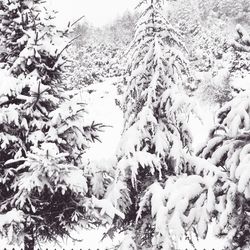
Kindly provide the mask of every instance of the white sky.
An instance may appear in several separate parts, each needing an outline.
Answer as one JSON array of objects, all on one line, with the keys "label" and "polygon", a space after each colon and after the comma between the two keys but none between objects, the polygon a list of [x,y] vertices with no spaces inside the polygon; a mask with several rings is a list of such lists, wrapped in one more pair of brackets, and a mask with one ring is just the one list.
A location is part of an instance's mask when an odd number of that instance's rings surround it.
[{"label": "white sky", "polygon": [[47,0],[52,8],[59,11],[58,15],[58,19],[62,24],[77,19],[83,15],[87,18],[85,19],[96,26],[101,26],[110,22],[118,16],[127,10],[133,10],[139,0]]}]

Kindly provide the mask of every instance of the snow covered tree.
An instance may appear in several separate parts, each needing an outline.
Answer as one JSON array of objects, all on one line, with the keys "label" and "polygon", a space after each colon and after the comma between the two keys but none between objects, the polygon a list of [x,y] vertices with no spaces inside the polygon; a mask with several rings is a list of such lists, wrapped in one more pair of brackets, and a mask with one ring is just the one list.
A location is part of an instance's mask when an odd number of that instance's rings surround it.
[{"label": "snow covered tree", "polygon": [[217,126],[211,132],[210,138],[205,146],[198,154],[206,159],[211,163],[217,166],[218,170],[224,173],[225,177],[220,180],[217,184],[218,194],[215,212],[216,218],[216,234],[221,237],[225,237],[228,243],[224,249],[249,249],[250,245],[250,229],[249,225],[250,219],[249,215],[250,209],[250,178],[249,169],[250,145],[249,141],[250,119],[250,94],[249,89],[239,93],[234,99],[227,103],[218,111],[217,118]]},{"label": "snow covered tree", "polygon": [[173,22],[174,21],[181,33],[188,37],[193,37],[197,35],[201,30],[201,20],[200,13],[197,2],[192,1],[194,0],[190,0],[184,1],[185,0],[182,0],[178,1],[172,1],[168,4],[172,4],[170,9],[169,7],[168,14]]},{"label": "snow covered tree", "polygon": [[136,32],[129,51],[129,62],[128,73],[126,78],[127,88],[125,95],[125,126],[117,153],[117,171],[115,183],[107,189],[106,198],[112,201],[113,205],[124,213],[125,219],[121,220],[117,216],[114,220],[114,228],[130,231],[122,244],[119,249],[177,249],[181,239],[185,238],[186,234],[192,235],[192,228],[196,228],[199,237],[205,237],[215,203],[213,185],[221,176],[213,165],[192,155],[192,138],[187,124],[190,108],[190,103],[184,90],[190,88],[188,81],[189,71],[182,52],[184,48],[179,35],[162,14],[163,1],[157,0],[141,1],[141,7],[145,7],[138,23]]},{"label": "snow covered tree", "polygon": [[[101,172],[99,176],[98,191],[96,186],[84,164],[84,152],[89,147],[90,143],[98,139],[98,132],[102,126],[88,119],[83,104],[69,98],[62,80],[62,73],[66,60],[63,56],[63,52],[69,44],[65,36],[65,32],[57,30],[53,23],[54,16],[49,13],[43,0],[0,0],[0,37],[4,51],[0,57],[1,68],[0,73],[1,82],[0,93],[0,216],[5,219],[0,221],[0,233],[8,237],[9,243],[24,240],[24,250],[33,250],[37,240],[55,240],[59,237],[68,236],[75,225],[81,225],[85,228],[100,222],[95,207],[102,208],[100,188],[105,189],[105,183],[101,182]],[[95,199],[91,196],[96,195]]]},{"label": "snow covered tree", "polygon": [[230,41],[232,57],[231,55],[231,67],[230,71],[232,78],[238,77],[239,78],[243,78],[247,75],[249,74],[250,66],[249,62],[250,56],[250,37],[246,30],[240,25],[238,24],[236,27],[236,32],[237,32],[234,38]]},{"label": "snow covered tree", "polygon": [[216,0],[214,3],[214,9],[219,17],[226,20],[235,20],[236,22],[249,23],[249,17],[248,17],[250,10],[250,5],[249,1],[245,0],[234,1],[232,0],[225,0],[219,1],[221,0]]}]

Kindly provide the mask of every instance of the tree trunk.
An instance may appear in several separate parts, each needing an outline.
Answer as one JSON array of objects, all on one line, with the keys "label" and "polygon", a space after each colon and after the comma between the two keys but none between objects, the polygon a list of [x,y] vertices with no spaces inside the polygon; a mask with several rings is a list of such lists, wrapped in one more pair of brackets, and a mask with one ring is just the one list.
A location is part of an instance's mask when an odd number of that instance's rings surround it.
[{"label": "tree trunk", "polygon": [[33,225],[32,224],[28,226],[26,225],[24,230],[25,234],[24,239],[24,250],[34,250],[35,244],[33,229]]}]

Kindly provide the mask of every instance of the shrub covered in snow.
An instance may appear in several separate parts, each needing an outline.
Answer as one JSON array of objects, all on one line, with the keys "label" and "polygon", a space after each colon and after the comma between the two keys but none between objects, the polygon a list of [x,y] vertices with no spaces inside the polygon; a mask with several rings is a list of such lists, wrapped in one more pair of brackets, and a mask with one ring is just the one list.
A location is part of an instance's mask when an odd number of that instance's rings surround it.
[{"label": "shrub covered in snow", "polygon": [[68,77],[67,81],[72,88],[78,88],[78,89],[96,82],[100,82],[104,81],[104,79],[112,77],[117,77],[121,76],[124,72],[124,67],[125,63],[122,57],[123,52],[121,47],[109,43],[95,42],[90,40],[78,48],[74,46],[70,47],[71,60],[71,64],[69,65],[67,73]]},{"label": "shrub covered in snow", "polygon": [[239,77],[244,78],[248,73],[249,75],[250,66],[249,62],[250,58],[250,37],[246,30],[240,25],[236,25],[236,32],[237,32],[234,38],[231,42],[232,50],[231,67],[230,72],[233,78],[234,77]]}]

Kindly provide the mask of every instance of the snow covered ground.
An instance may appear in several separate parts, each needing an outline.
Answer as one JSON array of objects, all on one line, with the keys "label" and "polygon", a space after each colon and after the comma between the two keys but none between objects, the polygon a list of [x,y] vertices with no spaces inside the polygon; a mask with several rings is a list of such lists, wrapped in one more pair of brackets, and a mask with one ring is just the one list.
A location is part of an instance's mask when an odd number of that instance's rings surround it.
[{"label": "snow covered ground", "polygon": [[[98,83],[91,85],[87,88],[82,90],[82,93],[79,94],[87,104],[87,110],[91,119],[98,123],[102,123],[107,126],[104,130],[100,135],[101,143],[96,143],[92,146],[88,152],[89,156],[90,157],[95,160],[109,160],[111,156],[114,156],[120,137],[122,131],[123,123],[123,115],[122,111],[115,103],[115,99],[117,96],[117,89],[114,84],[117,78],[112,78],[107,80],[104,82]],[[88,91],[92,92],[86,96],[86,92],[90,92]]]}]

